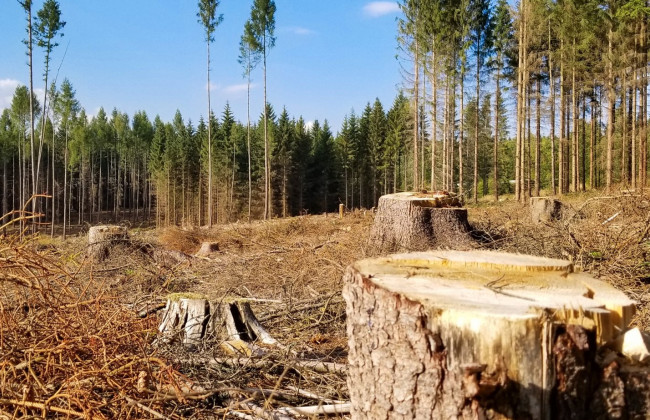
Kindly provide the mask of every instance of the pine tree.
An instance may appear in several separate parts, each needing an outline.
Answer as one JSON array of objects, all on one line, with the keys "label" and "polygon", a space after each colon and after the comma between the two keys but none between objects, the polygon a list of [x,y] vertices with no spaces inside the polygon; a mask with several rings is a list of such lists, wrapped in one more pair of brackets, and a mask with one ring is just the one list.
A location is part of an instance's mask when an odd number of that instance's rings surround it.
[{"label": "pine tree", "polygon": [[212,139],[211,108],[210,93],[211,89],[210,80],[210,44],[215,41],[213,34],[217,26],[222,22],[223,18],[222,14],[217,15],[216,12],[220,2],[219,0],[199,0],[198,6],[199,10],[198,16],[199,20],[205,30],[205,40],[207,48],[207,86],[208,108],[208,132],[207,132],[208,146],[208,227],[212,227],[213,217],[213,204],[212,195],[213,189],[212,180],[212,147],[211,143]]},{"label": "pine tree", "polygon": [[270,218],[272,211],[271,206],[272,202],[270,156],[271,150],[268,135],[267,94],[267,56],[270,50],[275,44],[275,16],[276,6],[274,0],[255,0],[251,10],[251,19],[252,33],[256,41],[256,45],[262,56],[263,62],[264,96],[264,144],[265,186],[265,196],[264,219]]}]

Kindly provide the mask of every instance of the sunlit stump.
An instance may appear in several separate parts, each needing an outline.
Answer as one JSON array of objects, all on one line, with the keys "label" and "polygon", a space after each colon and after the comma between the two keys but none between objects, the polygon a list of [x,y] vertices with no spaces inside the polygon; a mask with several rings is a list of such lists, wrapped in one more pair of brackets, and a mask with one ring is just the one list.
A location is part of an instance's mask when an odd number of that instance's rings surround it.
[{"label": "sunlit stump", "polygon": [[548,197],[530,197],[530,204],[531,218],[534,223],[548,222],[561,219],[562,211],[562,203],[556,199]]},{"label": "sunlit stump", "polygon": [[650,408],[650,396],[646,395],[650,370],[631,373],[617,357],[601,360],[605,343],[612,342],[627,326],[635,310],[634,302],[610,285],[586,274],[574,273],[572,263],[560,260],[485,251],[433,251],[398,255],[359,261],[346,269],[343,293],[346,303],[349,350],[349,385],[353,419],[529,419],[616,418],[616,412],[623,410],[629,418]]},{"label": "sunlit stump", "polygon": [[188,347],[194,347],[206,342],[217,343],[225,350],[229,352],[248,356],[252,351],[251,344],[256,342],[268,345],[274,345],[278,342],[264,329],[255,316],[248,302],[244,299],[238,299],[215,301],[210,301],[199,295],[189,294],[173,294],[169,296],[162,315],[159,332],[164,343],[179,342]]},{"label": "sunlit stump", "polygon": [[370,255],[383,255],[396,252],[421,251],[437,248],[464,248],[472,242],[469,233],[471,229],[467,219],[467,209],[461,207],[459,199],[446,193],[425,193],[403,192],[380,197],[374,222],[369,235],[367,250]]}]

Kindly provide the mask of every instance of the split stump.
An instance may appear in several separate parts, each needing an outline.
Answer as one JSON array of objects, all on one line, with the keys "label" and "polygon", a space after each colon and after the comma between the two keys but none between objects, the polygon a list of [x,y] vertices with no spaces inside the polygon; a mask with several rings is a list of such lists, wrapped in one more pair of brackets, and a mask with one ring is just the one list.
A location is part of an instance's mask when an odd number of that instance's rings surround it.
[{"label": "split stump", "polygon": [[88,256],[96,262],[101,262],[107,258],[112,248],[119,244],[128,242],[129,238],[127,228],[122,226],[111,225],[91,226],[88,233],[88,245],[87,252]]},{"label": "split stump", "polygon": [[347,330],[349,341],[349,384],[353,419],[554,419],[585,418],[597,414],[604,418],[618,418],[615,412],[623,410],[629,418],[637,418],[650,409],[650,369],[633,374],[635,381],[614,360],[601,367],[595,361],[598,350],[626,328],[635,310],[634,302],[608,284],[586,274],[574,273],[572,263],[560,260],[484,251],[435,251],[397,255],[360,261],[347,268],[343,293],[347,307]]}]

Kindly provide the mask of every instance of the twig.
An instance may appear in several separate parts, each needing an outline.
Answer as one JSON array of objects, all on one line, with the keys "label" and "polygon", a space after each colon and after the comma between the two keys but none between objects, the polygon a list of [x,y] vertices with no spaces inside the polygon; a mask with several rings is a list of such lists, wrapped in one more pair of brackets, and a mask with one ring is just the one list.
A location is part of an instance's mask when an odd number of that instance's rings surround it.
[{"label": "twig", "polygon": [[346,403],[341,404],[321,405],[314,406],[296,407],[283,407],[276,410],[278,412],[295,415],[302,416],[308,416],[318,414],[346,414],[350,413],[351,407],[351,403]]},{"label": "twig", "polygon": [[336,400],[316,394],[300,388],[290,385],[285,386],[290,390],[296,392],[298,395],[327,403],[336,404],[341,404],[346,402],[344,401]]},{"label": "twig", "polygon": [[346,374],[348,369],[347,365],[333,362],[326,362],[315,360],[289,360],[285,361],[269,359],[261,359],[249,357],[244,357],[240,358],[198,358],[177,360],[177,362],[182,362],[194,365],[208,365],[217,366],[226,365],[232,367],[244,367],[267,368],[279,364],[288,365],[292,367],[305,368],[312,370],[319,373],[329,373]]},{"label": "twig", "polygon": [[168,420],[172,420],[168,417],[167,417],[160,413],[129,397],[125,395],[124,396],[125,400],[131,405],[135,406],[144,411],[150,414],[156,418],[161,419]]}]

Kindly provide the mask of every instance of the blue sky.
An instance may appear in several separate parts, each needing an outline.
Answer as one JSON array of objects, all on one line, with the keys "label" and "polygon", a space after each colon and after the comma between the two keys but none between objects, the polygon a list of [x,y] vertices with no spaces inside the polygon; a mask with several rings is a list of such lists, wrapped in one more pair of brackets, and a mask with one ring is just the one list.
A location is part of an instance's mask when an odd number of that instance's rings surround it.
[{"label": "blue sky", "polygon": [[[109,113],[115,107],[131,116],[138,110],[145,110],[152,121],[157,113],[165,121],[171,121],[176,110],[196,124],[200,116],[207,114],[206,47],[201,26],[197,21],[197,0],[177,0],[59,0],[63,18],[67,23],[53,57],[53,76],[60,64],[59,83],[66,77],[70,80],[83,107],[92,116],[101,106]],[[391,1],[333,0],[276,0],[276,45],[268,56],[268,98],[279,116],[284,105],[292,116],[302,116],[307,121],[328,119],[334,133],[338,131],[344,116],[354,109],[359,114],[365,105],[378,97],[386,109],[390,107],[401,82],[396,53],[396,19],[400,13],[397,4]],[[252,0],[222,0],[219,8],[225,19],[217,29],[212,47],[211,88],[213,108],[219,115],[228,100],[237,119],[246,121],[246,81],[242,76],[242,68],[237,62],[239,41],[245,21],[249,18]],[[27,56],[21,40],[25,38],[25,13],[15,0],[2,0],[0,7],[0,109],[8,107],[16,84],[28,84]],[[254,120],[261,114],[263,101],[262,65],[252,73],[251,114]],[[42,89],[43,53],[38,49],[34,55],[35,73],[35,90]],[[42,6],[42,0],[34,0],[34,13]]]}]

